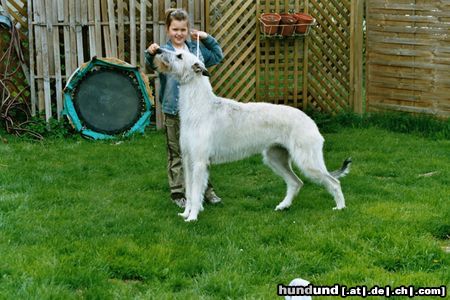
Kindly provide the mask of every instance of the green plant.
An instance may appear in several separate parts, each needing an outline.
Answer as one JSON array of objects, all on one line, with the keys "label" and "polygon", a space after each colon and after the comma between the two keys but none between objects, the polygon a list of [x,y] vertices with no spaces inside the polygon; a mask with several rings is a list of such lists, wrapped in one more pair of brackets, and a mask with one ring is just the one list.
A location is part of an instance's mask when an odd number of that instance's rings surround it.
[{"label": "green plant", "polygon": [[309,110],[305,112],[314,119],[321,131],[327,133],[336,132],[340,129],[347,127],[354,128],[368,128],[373,126],[395,132],[406,133],[437,139],[450,139],[450,119],[445,120],[426,115],[414,115],[403,113],[368,113],[361,115],[351,112],[342,112],[335,115],[325,114],[318,112]]},{"label": "green plant", "polygon": [[71,133],[69,125],[66,119],[59,120],[52,118],[50,118],[47,122],[44,117],[40,115],[35,115],[37,116],[32,117],[30,121],[26,125],[26,129],[34,132],[46,138],[62,138],[69,137]]}]

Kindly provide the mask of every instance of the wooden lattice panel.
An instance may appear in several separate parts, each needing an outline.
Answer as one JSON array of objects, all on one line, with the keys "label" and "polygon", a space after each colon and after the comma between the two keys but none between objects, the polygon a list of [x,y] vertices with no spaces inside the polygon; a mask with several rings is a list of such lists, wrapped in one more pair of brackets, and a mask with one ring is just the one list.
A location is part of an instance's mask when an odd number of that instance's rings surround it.
[{"label": "wooden lattice panel", "polygon": [[369,0],[367,4],[367,70],[368,74],[367,97],[367,105],[370,111],[383,110],[390,110],[417,113],[424,113],[448,118],[450,114],[450,41],[449,35],[450,29],[450,2],[446,1],[381,0]]},{"label": "wooden lattice panel", "polygon": [[[303,89],[304,79],[303,75],[304,63],[304,38],[270,38],[266,37],[260,33],[259,51],[259,66],[258,101],[266,101],[278,104],[283,104],[298,107],[303,107]],[[298,12],[303,11],[302,1],[260,1],[259,6],[259,15],[265,12],[275,12],[279,13]]]},{"label": "wooden lattice panel", "polygon": [[[207,27],[223,47],[225,55],[225,61],[213,71],[212,85],[220,95],[244,101],[265,101],[280,104],[284,104],[304,109],[309,106],[321,111],[334,112],[352,107],[357,95],[351,82],[355,79],[351,61],[357,66],[355,57],[351,50],[352,45],[351,12],[353,8],[350,0],[339,1],[331,0],[314,0],[296,1],[270,0],[248,1],[216,0],[211,2],[208,11]],[[313,28],[307,37],[269,38],[260,33],[259,15],[265,12],[285,13],[302,11],[310,14],[317,19],[318,26]],[[354,3],[362,3],[358,0]]]},{"label": "wooden lattice panel", "polygon": [[318,25],[310,36],[308,48],[309,52],[308,61],[308,69],[309,73],[308,84],[308,103],[318,110],[329,112],[336,112],[343,109],[348,109],[349,105],[350,81],[350,0],[336,1],[328,1],[310,1],[308,11],[317,21]]},{"label": "wooden lattice panel", "polygon": [[303,88],[302,90],[303,78],[302,68],[303,64],[303,57],[300,50],[303,49],[303,42],[297,41],[293,39],[287,39],[282,41],[278,40],[265,40],[261,42],[262,46],[260,49],[260,70],[259,95],[261,100],[279,104],[284,104],[297,107],[301,107]]},{"label": "wooden lattice panel", "polygon": [[[175,1],[163,0],[82,0],[12,0],[7,5],[23,15],[24,5],[28,6],[29,14],[31,90],[33,106],[46,113],[47,118],[59,116],[62,108],[62,96],[60,92],[70,74],[82,63],[91,59],[93,55],[102,56],[114,56],[136,65],[144,65],[143,51],[151,42],[166,43],[166,33],[164,11],[171,7],[181,7],[189,11],[191,26],[208,32],[215,36],[224,50],[225,58],[220,65],[213,67],[211,81],[218,95],[243,101],[268,101],[303,108],[311,106],[321,110],[332,112],[353,106],[361,100],[358,96],[357,80],[363,77],[355,71],[359,60],[355,55],[355,39],[351,38],[358,27],[363,28],[352,12],[357,7],[362,7],[363,0],[297,0],[293,1],[273,0],[213,0],[209,1],[179,0]],[[308,37],[278,40],[261,39],[258,16],[264,12],[283,12],[306,11],[317,19],[319,25],[313,29]]]},{"label": "wooden lattice panel", "polygon": [[209,2],[209,19],[207,23],[207,29],[218,41],[222,47],[225,58],[221,64],[212,68],[212,74],[211,81],[217,94],[224,97],[236,99],[240,101],[253,101],[256,96],[256,92],[255,88],[256,82],[255,72],[256,64],[256,43],[255,45],[256,33],[255,29],[256,25],[256,9],[254,1],[248,0],[214,0]]}]

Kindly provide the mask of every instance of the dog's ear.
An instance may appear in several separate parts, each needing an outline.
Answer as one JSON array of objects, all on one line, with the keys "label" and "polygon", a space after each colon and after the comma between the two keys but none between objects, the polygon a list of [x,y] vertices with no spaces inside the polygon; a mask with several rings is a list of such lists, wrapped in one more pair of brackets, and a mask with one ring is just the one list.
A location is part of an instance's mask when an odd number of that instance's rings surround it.
[{"label": "dog's ear", "polygon": [[209,74],[208,70],[198,63],[195,63],[192,67],[195,73],[200,73],[200,72],[205,76],[210,77],[210,72]]}]

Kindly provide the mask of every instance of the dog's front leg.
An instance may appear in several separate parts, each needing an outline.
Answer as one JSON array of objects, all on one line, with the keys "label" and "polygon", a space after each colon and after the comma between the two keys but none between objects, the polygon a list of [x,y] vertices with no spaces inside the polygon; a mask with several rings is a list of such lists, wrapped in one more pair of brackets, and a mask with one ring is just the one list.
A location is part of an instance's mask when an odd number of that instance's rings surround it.
[{"label": "dog's front leg", "polygon": [[205,191],[207,185],[208,177],[208,168],[207,170],[208,164],[205,162],[192,160],[191,186],[190,195],[191,195],[190,204],[190,211],[188,216],[185,220],[188,222],[197,220],[198,213],[203,209],[202,203],[203,199],[203,195]]},{"label": "dog's front leg", "polygon": [[185,209],[183,213],[179,213],[178,215],[183,217],[185,219],[189,216],[191,208],[192,198],[191,188],[192,186],[192,165],[191,161],[190,156],[187,151],[182,151],[183,170],[184,172],[185,190],[186,202]]}]

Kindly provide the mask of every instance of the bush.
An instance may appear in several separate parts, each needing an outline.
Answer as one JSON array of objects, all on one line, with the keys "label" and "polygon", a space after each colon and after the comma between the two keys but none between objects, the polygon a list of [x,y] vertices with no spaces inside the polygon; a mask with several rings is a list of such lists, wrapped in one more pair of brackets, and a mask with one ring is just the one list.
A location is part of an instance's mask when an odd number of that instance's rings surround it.
[{"label": "bush", "polygon": [[63,119],[59,121],[51,117],[48,122],[42,116],[38,115],[34,117],[33,116],[30,122],[26,125],[26,129],[38,134],[45,138],[63,138],[67,137],[71,135],[70,128],[67,120]]},{"label": "bush", "polygon": [[396,132],[413,134],[425,137],[437,139],[450,139],[450,119],[446,120],[438,119],[434,117],[426,115],[414,115],[403,113],[370,113],[361,115],[351,112],[343,112],[336,115],[325,114],[311,111],[307,111],[307,114],[313,118],[322,132],[326,133],[335,132],[340,128],[344,127],[363,128],[367,128],[373,126]]}]

